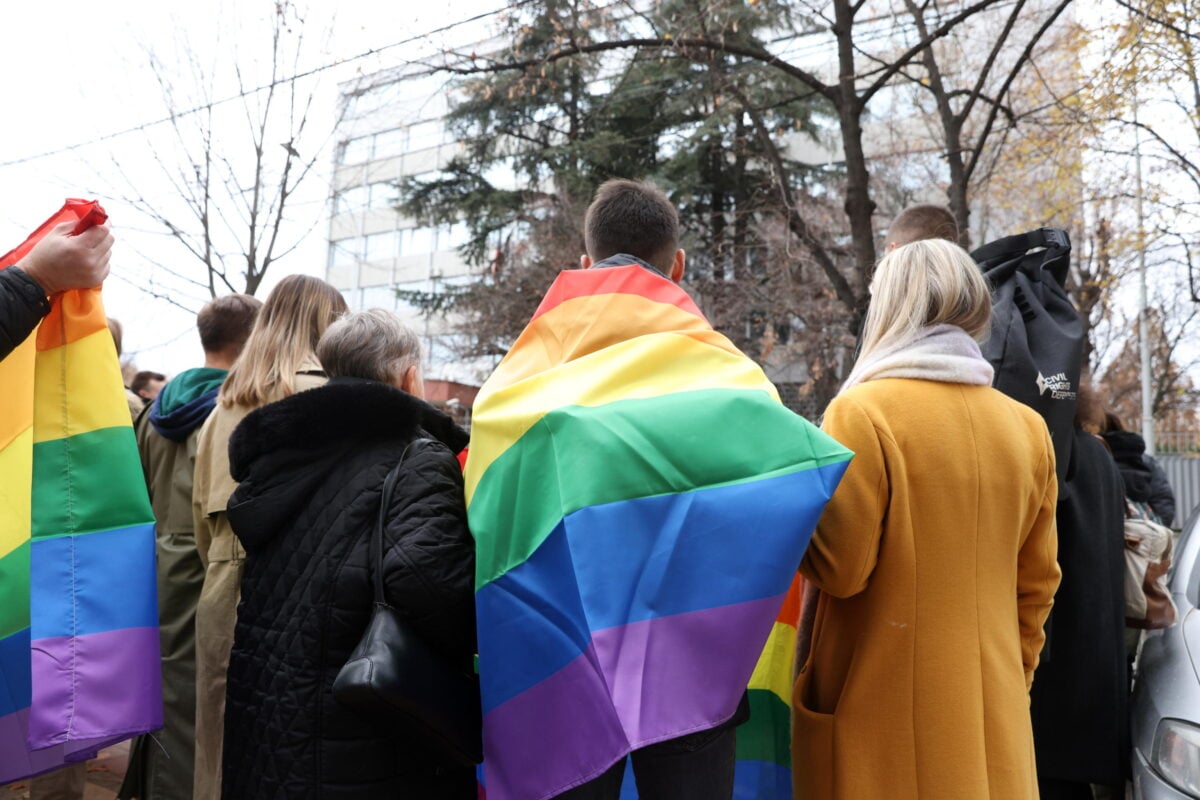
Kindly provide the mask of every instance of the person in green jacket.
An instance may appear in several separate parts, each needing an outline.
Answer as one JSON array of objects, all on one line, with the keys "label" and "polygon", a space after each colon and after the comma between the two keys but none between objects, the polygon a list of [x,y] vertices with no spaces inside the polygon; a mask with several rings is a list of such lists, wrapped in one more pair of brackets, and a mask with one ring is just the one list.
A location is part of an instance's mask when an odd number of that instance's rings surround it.
[{"label": "person in green jacket", "polygon": [[196,547],[192,511],[193,478],[199,430],[215,406],[219,389],[246,342],[262,303],[249,295],[233,294],[213,300],[198,312],[197,325],[205,357],[204,366],[184,371],[167,383],[154,401],[139,416],[134,427],[157,526],[157,555],[160,640],[163,668],[164,729],[138,738],[132,747],[129,767],[118,797],[145,800],[186,800],[193,795],[195,709],[195,615],[205,571]]}]

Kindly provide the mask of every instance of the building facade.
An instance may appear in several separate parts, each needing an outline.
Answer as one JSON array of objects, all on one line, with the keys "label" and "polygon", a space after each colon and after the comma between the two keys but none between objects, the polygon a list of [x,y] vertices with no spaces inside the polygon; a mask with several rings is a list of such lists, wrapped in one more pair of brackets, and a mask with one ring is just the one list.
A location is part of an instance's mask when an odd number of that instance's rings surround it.
[{"label": "building facade", "polygon": [[471,271],[456,250],[467,238],[464,225],[426,226],[397,211],[400,180],[432,176],[452,158],[459,148],[443,122],[447,109],[445,79],[432,76],[415,76],[405,69],[383,71],[342,85],[331,195],[326,279],[343,293],[352,309],[383,308],[395,312],[421,336],[426,349],[427,379],[478,386],[492,365],[465,362],[455,356],[452,332],[443,315],[426,313],[406,299],[406,293],[434,294],[472,280]]}]

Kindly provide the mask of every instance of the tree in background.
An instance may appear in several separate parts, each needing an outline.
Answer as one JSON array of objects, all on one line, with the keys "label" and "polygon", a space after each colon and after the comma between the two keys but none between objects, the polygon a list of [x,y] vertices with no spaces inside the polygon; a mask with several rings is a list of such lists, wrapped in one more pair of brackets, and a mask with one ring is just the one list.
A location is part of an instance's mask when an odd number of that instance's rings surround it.
[{"label": "tree in background", "polygon": [[[1200,393],[1190,375],[1200,364],[1200,359],[1194,350],[1186,347],[1187,336],[1200,316],[1200,309],[1185,296],[1182,307],[1163,297],[1167,310],[1155,308],[1150,311],[1151,371],[1153,379],[1152,408],[1155,419],[1169,432],[1196,431],[1196,409]],[[1099,382],[1102,396],[1106,403],[1127,425],[1137,429],[1141,419],[1141,381],[1138,337],[1135,333],[1124,337],[1121,348]]]},{"label": "tree in background", "polygon": [[[465,252],[470,261],[485,267],[486,279],[454,298],[476,353],[502,351],[526,320],[556,271],[573,265],[583,251],[582,215],[597,186],[607,178],[631,176],[653,180],[665,189],[679,208],[687,237],[681,244],[689,251],[689,285],[714,323],[751,354],[781,359],[795,339],[828,331],[841,338],[844,325],[827,325],[828,290],[805,275],[807,256],[799,258],[785,232],[791,196],[805,196],[808,207],[830,206],[805,185],[824,187],[817,173],[781,153],[775,139],[813,133],[819,105],[811,90],[793,77],[739,55],[709,50],[699,59],[670,52],[632,48],[625,52],[581,53],[534,68],[483,74],[466,79],[449,121],[466,148],[434,181],[407,181],[402,187],[404,212],[437,225],[464,219],[472,231]],[[656,5],[638,19],[654,26],[672,24],[708,36],[736,37],[748,47],[761,47],[764,32],[794,25],[789,9],[781,4],[769,11],[739,3],[703,4],[676,0]],[[552,0],[513,14],[509,23],[514,57],[549,52],[570,35],[583,42],[624,22],[585,4]],[[777,169],[789,180],[787,196],[780,195]],[[838,247],[829,240],[822,246],[834,253]],[[493,306],[511,305],[511,309],[498,314]],[[409,296],[420,304],[433,299]]]},{"label": "tree in background", "polygon": [[[493,258],[496,242],[520,242],[536,217],[554,212],[556,198],[568,193],[576,206],[607,176],[651,178],[663,185],[680,207],[693,238],[687,245],[698,270],[691,285],[718,326],[755,357],[773,356],[786,365],[802,350],[803,381],[818,378],[818,406],[836,389],[865,309],[876,256],[875,215],[880,184],[871,182],[865,130],[870,105],[899,85],[921,82],[921,60],[932,45],[959,35],[989,35],[998,66],[993,79],[973,81],[964,91],[945,72],[940,90],[960,128],[958,144],[986,154],[1017,121],[1001,112],[1008,91],[1032,61],[1039,41],[1066,5],[1017,2],[1015,11],[992,0],[920,8],[916,24],[902,5],[878,7],[842,0],[813,5],[771,0],[745,4],[728,0],[674,0],[644,8],[630,4],[600,7],[585,0],[537,0],[511,12],[507,49],[492,53],[450,52],[433,68],[462,76],[463,99],[452,116],[468,150],[438,181],[403,186],[404,212],[438,224],[464,218],[476,233],[465,252],[476,265]],[[794,156],[803,147],[828,153],[808,160],[824,165],[814,169]],[[834,69],[808,66],[829,50],[838,54]],[[502,162],[511,169],[509,185],[491,179]],[[1034,39],[1010,40],[1013,31],[1034,31]],[[560,254],[559,263],[572,264],[576,252]],[[969,189],[953,189],[952,196],[969,198]]]},{"label": "tree in background", "polygon": [[[1028,50],[1030,42],[1008,43],[1006,39],[1015,26],[989,24],[985,14],[1003,10],[999,0],[955,4],[943,15],[928,16],[925,27],[900,24],[902,8],[883,5],[867,7],[865,0],[834,0],[819,4],[799,4],[768,0],[744,5],[720,0],[693,0],[670,5],[671,12],[655,15],[638,12],[633,5],[626,16],[591,26],[560,25],[540,50],[515,49],[498,55],[452,52],[436,68],[459,75],[510,74],[525,76],[578,56],[633,51],[683,59],[701,68],[713,53],[764,66],[764,74],[786,77],[825,105],[836,124],[841,178],[836,189],[828,181],[818,196],[827,201],[840,194],[844,213],[834,231],[817,230],[806,213],[807,198],[794,190],[798,182],[781,158],[785,150],[766,115],[772,106],[731,86],[729,96],[741,105],[753,134],[763,145],[762,156],[771,167],[779,200],[787,210],[787,228],[824,275],[835,298],[844,306],[847,328],[856,332],[868,301],[867,288],[876,258],[875,221],[876,201],[870,178],[864,126],[873,100],[895,85],[911,79],[905,75],[935,42],[958,34],[973,19],[1004,50],[1012,45]],[[811,35],[819,53],[827,47],[836,54],[836,74],[826,77],[825,67],[809,69],[813,56],[803,46],[793,53],[779,44]],[[1028,20],[1043,20],[1040,31],[1050,26],[1062,7],[1020,3]],[[732,9],[740,9],[747,17],[760,20],[758,39],[746,35],[746,25],[719,24]],[[983,150],[1005,125],[983,124],[974,145]],[[791,14],[793,8],[802,8],[804,17],[791,26],[777,25],[770,15]],[[988,100],[997,106],[1005,101],[1006,80]],[[844,229],[849,233],[845,249],[829,247]],[[580,3],[571,6],[599,14],[594,7]],[[543,8],[535,2],[528,13],[536,16]]]},{"label": "tree in background", "polygon": [[[169,51],[183,59],[183,75],[173,79],[174,66],[163,62],[165,47],[148,47],[149,65],[158,81],[170,119],[171,135],[167,141],[147,135],[145,150],[161,170],[171,189],[169,198],[149,191],[130,178],[124,197],[184,248],[187,257],[204,266],[200,275],[178,265],[154,264],[154,270],[212,297],[229,292],[255,293],[272,264],[291,253],[312,224],[296,224],[296,191],[312,171],[334,126],[321,123],[324,134],[313,132],[312,112],[315,88],[299,79],[305,47],[305,18],[291,1],[274,3],[268,25],[270,41],[250,55],[236,51],[207,65],[186,41]],[[218,86],[235,86],[231,103],[218,97]],[[114,155],[117,169],[127,176],[135,172]],[[314,224],[319,211],[309,210]]]},{"label": "tree in background", "polygon": [[[1097,211],[1085,216],[1091,220],[1096,256],[1074,296],[1090,323],[1091,363],[1102,394],[1132,426],[1140,424],[1140,358],[1136,308],[1131,310],[1140,259],[1145,258],[1150,294],[1147,323],[1151,356],[1152,411],[1159,425],[1169,431],[1196,430],[1196,392],[1189,374],[1200,362],[1192,342],[1200,316],[1197,311],[1195,244],[1200,227],[1200,164],[1193,155],[1200,150],[1200,61],[1195,50],[1200,41],[1197,0],[1118,0],[1116,14],[1090,21],[1089,33],[1098,46],[1092,60],[1102,65],[1076,95],[1059,98],[1056,110],[1062,117],[1060,130],[1082,132],[1090,159],[1085,172],[1086,197]],[[1140,153],[1143,164],[1141,186],[1135,181],[1135,158]],[[1138,194],[1144,215],[1138,217]]]}]

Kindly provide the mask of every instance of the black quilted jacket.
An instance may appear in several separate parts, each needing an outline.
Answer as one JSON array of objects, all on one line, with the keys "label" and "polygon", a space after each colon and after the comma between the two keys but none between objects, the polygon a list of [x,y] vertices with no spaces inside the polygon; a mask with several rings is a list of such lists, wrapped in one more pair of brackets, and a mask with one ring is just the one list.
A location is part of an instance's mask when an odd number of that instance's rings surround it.
[{"label": "black quilted jacket", "polygon": [[50,309],[50,304],[40,286],[20,269],[16,267],[0,270],[0,361],[25,340]]},{"label": "black quilted jacket", "polygon": [[306,391],[251,413],[237,428],[230,441],[231,473],[241,483],[229,502],[228,517],[247,552],[234,644],[229,666],[224,751],[223,796],[226,800],[285,799],[475,798],[473,772],[450,766],[411,731],[383,728],[339,705],[330,692],[333,680],[364,632],[373,604],[367,569],[369,540],[385,477],[412,440],[429,436],[444,443],[418,443],[409,451],[394,493],[385,534],[384,574],[389,602],[404,610],[421,634],[452,661],[468,669],[475,650],[473,592],[474,550],[467,526],[460,469],[454,455],[468,439],[445,415],[404,393],[379,383],[336,379],[323,387]]}]

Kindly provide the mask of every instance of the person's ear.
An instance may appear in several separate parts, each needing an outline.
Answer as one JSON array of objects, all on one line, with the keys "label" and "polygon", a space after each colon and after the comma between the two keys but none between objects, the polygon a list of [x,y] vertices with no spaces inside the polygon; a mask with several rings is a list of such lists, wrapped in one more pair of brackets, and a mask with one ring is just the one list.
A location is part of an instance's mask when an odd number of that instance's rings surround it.
[{"label": "person's ear", "polygon": [[420,397],[423,393],[423,383],[419,365],[410,365],[404,372],[399,388],[409,394]]},{"label": "person's ear", "polygon": [[668,277],[677,284],[681,282],[685,274],[686,260],[686,252],[682,249],[677,249],[674,255],[672,265]]},{"label": "person's ear", "polygon": [[580,258],[580,268],[585,270],[591,268],[594,263],[592,258],[588,254],[583,254]]},{"label": "person's ear", "polygon": [[888,242],[886,246],[886,250],[890,252],[895,249],[899,246],[896,242]]}]

